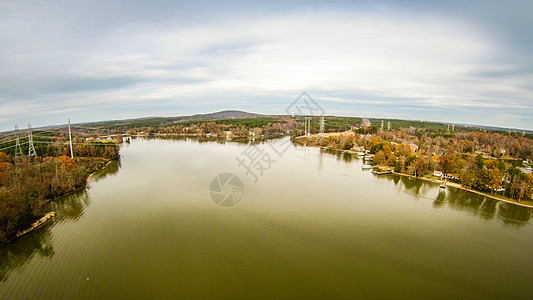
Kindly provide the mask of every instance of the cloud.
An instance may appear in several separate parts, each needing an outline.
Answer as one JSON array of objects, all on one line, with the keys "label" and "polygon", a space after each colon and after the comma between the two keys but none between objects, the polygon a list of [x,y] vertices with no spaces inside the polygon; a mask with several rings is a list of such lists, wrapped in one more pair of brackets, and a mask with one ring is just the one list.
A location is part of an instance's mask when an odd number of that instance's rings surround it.
[{"label": "cloud", "polygon": [[[275,2],[262,14],[246,13],[236,4],[230,5],[220,13],[207,9],[195,14],[197,7],[205,4],[155,4],[151,7],[135,2],[122,7],[84,2],[75,6],[65,3],[27,5],[24,9],[10,2],[2,15],[5,21],[0,26],[1,57],[8,58],[0,62],[0,117],[29,121],[37,119],[46,124],[71,117],[82,121],[150,115],[163,112],[174,115],[228,108],[247,109],[260,112],[280,113],[303,89],[322,100],[326,111],[372,111],[385,116],[446,120],[457,117],[453,112],[460,109],[473,115],[467,121],[486,120],[485,116],[475,116],[480,106],[493,114],[500,113],[522,115],[533,109],[533,65],[504,55],[510,48],[524,43],[502,44],[502,36],[507,37],[503,28],[495,33],[484,17],[467,10],[460,16],[449,13],[452,9],[428,5],[423,2],[401,7],[393,1],[384,5],[365,4],[358,8],[343,2],[347,9],[325,8],[313,2],[306,8],[290,5],[285,11]],[[500,125],[533,128],[530,117],[505,120],[494,118]],[[0,120],[0,129],[10,129],[12,125]]]}]

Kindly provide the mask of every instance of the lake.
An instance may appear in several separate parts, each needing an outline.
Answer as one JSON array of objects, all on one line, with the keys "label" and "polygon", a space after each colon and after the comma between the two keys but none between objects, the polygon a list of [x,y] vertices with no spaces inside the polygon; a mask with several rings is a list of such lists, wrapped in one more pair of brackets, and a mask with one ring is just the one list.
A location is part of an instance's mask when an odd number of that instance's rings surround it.
[{"label": "lake", "polygon": [[186,139],[167,140],[138,138],[121,148],[121,162],[115,162],[92,177],[87,189],[50,203],[58,215],[53,221],[0,249],[0,299],[108,299],[215,298],[249,299],[326,298],[467,298],[492,299],[533,298],[533,231],[531,209],[489,199],[483,196],[449,187],[441,191],[437,184],[395,175],[375,175],[361,169],[362,160],[347,154],[294,145],[287,139],[254,144]]}]

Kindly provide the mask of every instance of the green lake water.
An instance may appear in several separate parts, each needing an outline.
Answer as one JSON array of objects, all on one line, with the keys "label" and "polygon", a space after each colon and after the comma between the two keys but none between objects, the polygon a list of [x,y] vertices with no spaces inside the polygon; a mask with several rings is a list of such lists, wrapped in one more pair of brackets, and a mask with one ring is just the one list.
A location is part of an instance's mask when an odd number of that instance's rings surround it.
[{"label": "green lake water", "polygon": [[[136,139],[121,148],[122,158],[94,176],[86,189],[50,203],[58,214],[53,221],[0,249],[0,299],[254,299],[258,298],[279,299],[389,298],[402,299],[533,299],[533,230],[531,209],[492,200],[476,194],[451,188],[441,191],[437,184],[393,175],[377,176],[361,169],[363,161],[351,155],[292,145],[286,139],[250,146],[243,143],[206,142],[193,139],[171,140],[150,140]],[[230,173],[241,179],[243,189],[225,184],[218,194],[238,193],[239,203],[230,207],[219,206],[211,199],[212,180],[221,173]],[[249,161],[255,157],[260,164],[239,164],[238,159]]]}]

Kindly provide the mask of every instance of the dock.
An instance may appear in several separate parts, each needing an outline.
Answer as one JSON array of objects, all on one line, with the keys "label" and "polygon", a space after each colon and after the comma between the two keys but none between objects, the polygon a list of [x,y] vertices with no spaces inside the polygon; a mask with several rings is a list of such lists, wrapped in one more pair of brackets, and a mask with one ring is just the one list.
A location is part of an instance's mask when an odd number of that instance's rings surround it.
[{"label": "dock", "polygon": [[376,175],[392,174],[392,170],[373,170],[372,173]]}]

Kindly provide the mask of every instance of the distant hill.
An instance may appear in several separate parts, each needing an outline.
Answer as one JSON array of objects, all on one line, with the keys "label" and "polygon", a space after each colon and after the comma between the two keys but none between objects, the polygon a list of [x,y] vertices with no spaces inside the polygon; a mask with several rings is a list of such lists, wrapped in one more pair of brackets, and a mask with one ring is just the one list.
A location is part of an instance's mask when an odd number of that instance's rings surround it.
[{"label": "distant hill", "polygon": [[262,117],[265,115],[258,114],[235,110],[225,110],[225,111],[203,114],[198,114],[187,116],[163,117],[147,117],[130,119],[106,121],[102,121],[86,123],[80,123],[76,125],[99,127],[102,126],[108,128],[116,126],[127,126],[131,127],[138,126],[158,126],[180,122],[194,121],[211,120],[234,119],[251,118]]},{"label": "distant hill", "polygon": [[227,110],[223,111],[205,114],[198,114],[186,117],[182,117],[182,120],[211,120],[230,119],[249,118],[262,117],[265,115],[252,113],[236,110]]}]

